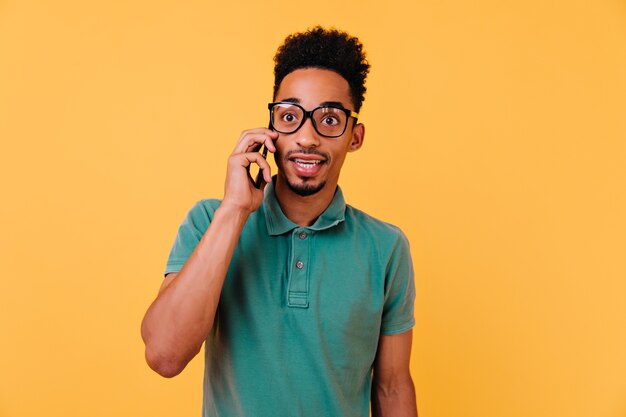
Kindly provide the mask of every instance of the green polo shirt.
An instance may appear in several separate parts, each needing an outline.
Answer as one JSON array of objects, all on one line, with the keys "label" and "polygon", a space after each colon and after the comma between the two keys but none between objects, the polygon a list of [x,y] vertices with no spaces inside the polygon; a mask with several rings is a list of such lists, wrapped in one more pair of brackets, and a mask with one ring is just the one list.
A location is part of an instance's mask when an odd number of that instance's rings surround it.
[{"label": "green polo shirt", "polygon": [[[346,204],[339,186],[330,205],[311,227],[298,227],[283,214],[275,195],[273,184],[266,186],[264,202],[248,219],[235,250],[221,294],[215,324],[206,341],[203,416],[254,417],[331,416],[369,416],[372,367],[380,335],[391,335],[409,330],[414,324],[413,310],[414,294],[413,272],[408,243],[402,232],[396,227],[380,221]],[[209,225],[221,201],[212,199],[199,201],[190,211],[181,226],[167,262],[166,273],[180,271]]]}]

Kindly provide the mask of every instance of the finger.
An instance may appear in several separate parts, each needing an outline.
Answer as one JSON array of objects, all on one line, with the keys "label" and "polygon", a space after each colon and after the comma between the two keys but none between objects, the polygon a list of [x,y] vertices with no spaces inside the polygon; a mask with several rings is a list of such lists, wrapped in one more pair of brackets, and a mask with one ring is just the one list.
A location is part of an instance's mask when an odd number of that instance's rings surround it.
[{"label": "finger", "polygon": [[261,154],[257,152],[246,152],[248,153],[234,154],[229,158],[229,166],[232,168],[240,167],[247,168],[253,163],[256,163],[261,168],[262,165],[268,165],[267,161],[263,158]]},{"label": "finger", "polygon": [[239,138],[240,140],[245,136],[249,134],[255,134],[273,132],[271,129],[263,128],[252,128],[254,129],[250,129],[244,130],[242,131]]},{"label": "finger", "polygon": [[248,133],[240,139],[235,148],[233,152],[234,154],[258,151],[264,142],[265,143],[268,139],[268,135],[261,133]]},{"label": "finger", "polygon": [[262,175],[265,182],[271,182],[271,168],[269,164],[262,156],[262,155],[257,152],[245,153],[244,156],[247,161],[246,167],[255,162],[259,167],[261,173],[262,171]]},{"label": "finger", "polygon": [[264,144],[266,145],[271,152],[275,152],[276,149],[272,141],[278,139],[278,133],[264,128],[263,131],[244,131],[237,144],[233,152],[234,153],[242,153],[256,151]]},{"label": "finger", "polygon": [[277,139],[278,134],[276,132],[272,132],[272,136],[266,133],[250,134],[242,138],[236,151],[243,152],[249,152],[258,151],[262,145],[265,145],[270,151],[275,152],[276,149],[273,141]]}]

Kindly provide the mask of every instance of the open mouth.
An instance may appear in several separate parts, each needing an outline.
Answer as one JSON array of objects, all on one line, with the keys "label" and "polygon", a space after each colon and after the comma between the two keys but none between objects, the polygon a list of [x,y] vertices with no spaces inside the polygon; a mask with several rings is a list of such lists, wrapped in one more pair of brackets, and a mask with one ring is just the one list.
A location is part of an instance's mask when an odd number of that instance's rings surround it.
[{"label": "open mouth", "polygon": [[317,175],[321,172],[322,168],[327,161],[328,160],[320,155],[312,156],[314,155],[295,155],[288,159],[293,165],[295,169],[296,174],[303,178],[306,177],[313,177]]},{"label": "open mouth", "polygon": [[305,169],[313,168],[313,167],[320,164],[324,161],[320,160],[307,160],[298,158],[294,158],[293,161],[294,162],[299,166]]}]

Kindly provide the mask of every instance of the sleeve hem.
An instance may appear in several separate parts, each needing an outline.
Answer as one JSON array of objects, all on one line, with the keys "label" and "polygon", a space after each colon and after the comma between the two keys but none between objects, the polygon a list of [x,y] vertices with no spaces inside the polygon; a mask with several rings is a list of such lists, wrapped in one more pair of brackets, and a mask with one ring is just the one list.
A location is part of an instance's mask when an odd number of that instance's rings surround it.
[{"label": "sleeve hem", "polygon": [[384,326],[381,329],[381,335],[392,335],[402,333],[414,327],[415,323],[415,319],[414,318],[409,321],[402,323]]},{"label": "sleeve hem", "polygon": [[165,269],[164,276],[170,273],[179,272],[182,268],[184,264],[184,261],[183,263],[179,262],[173,262],[167,264]]}]

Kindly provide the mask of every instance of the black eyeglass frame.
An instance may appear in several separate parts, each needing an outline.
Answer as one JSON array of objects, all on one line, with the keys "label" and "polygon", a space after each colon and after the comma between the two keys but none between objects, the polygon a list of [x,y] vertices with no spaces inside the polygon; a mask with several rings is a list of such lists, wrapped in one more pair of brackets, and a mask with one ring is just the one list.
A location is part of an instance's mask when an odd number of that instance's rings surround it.
[{"label": "black eyeglass frame", "polygon": [[[355,124],[358,119],[359,114],[351,110],[342,107],[334,106],[320,106],[308,111],[298,104],[290,102],[274,102],[268,103],[268,107],[270,114],[270,118],[269,125],[271,129],[284,134],[291,134],[296,132],[303,126],[307,119],[310,119],[316,132],[323,137],[330,138],[337,138],[343,135],[346,131],[349,119],[352,116],[355,120]],[[341,133],[337,135],[326,135],[320,132],[316,124],[315,120],[312,116],[315,111],[324,108],[330,108],[342,111],[347,115],[346,122]],[[286,132],[276,129],[273,123],[273,110],[276,105],[288,105],[297,107],[302,110],[304,116],[296,129],[290,132]]]}]

